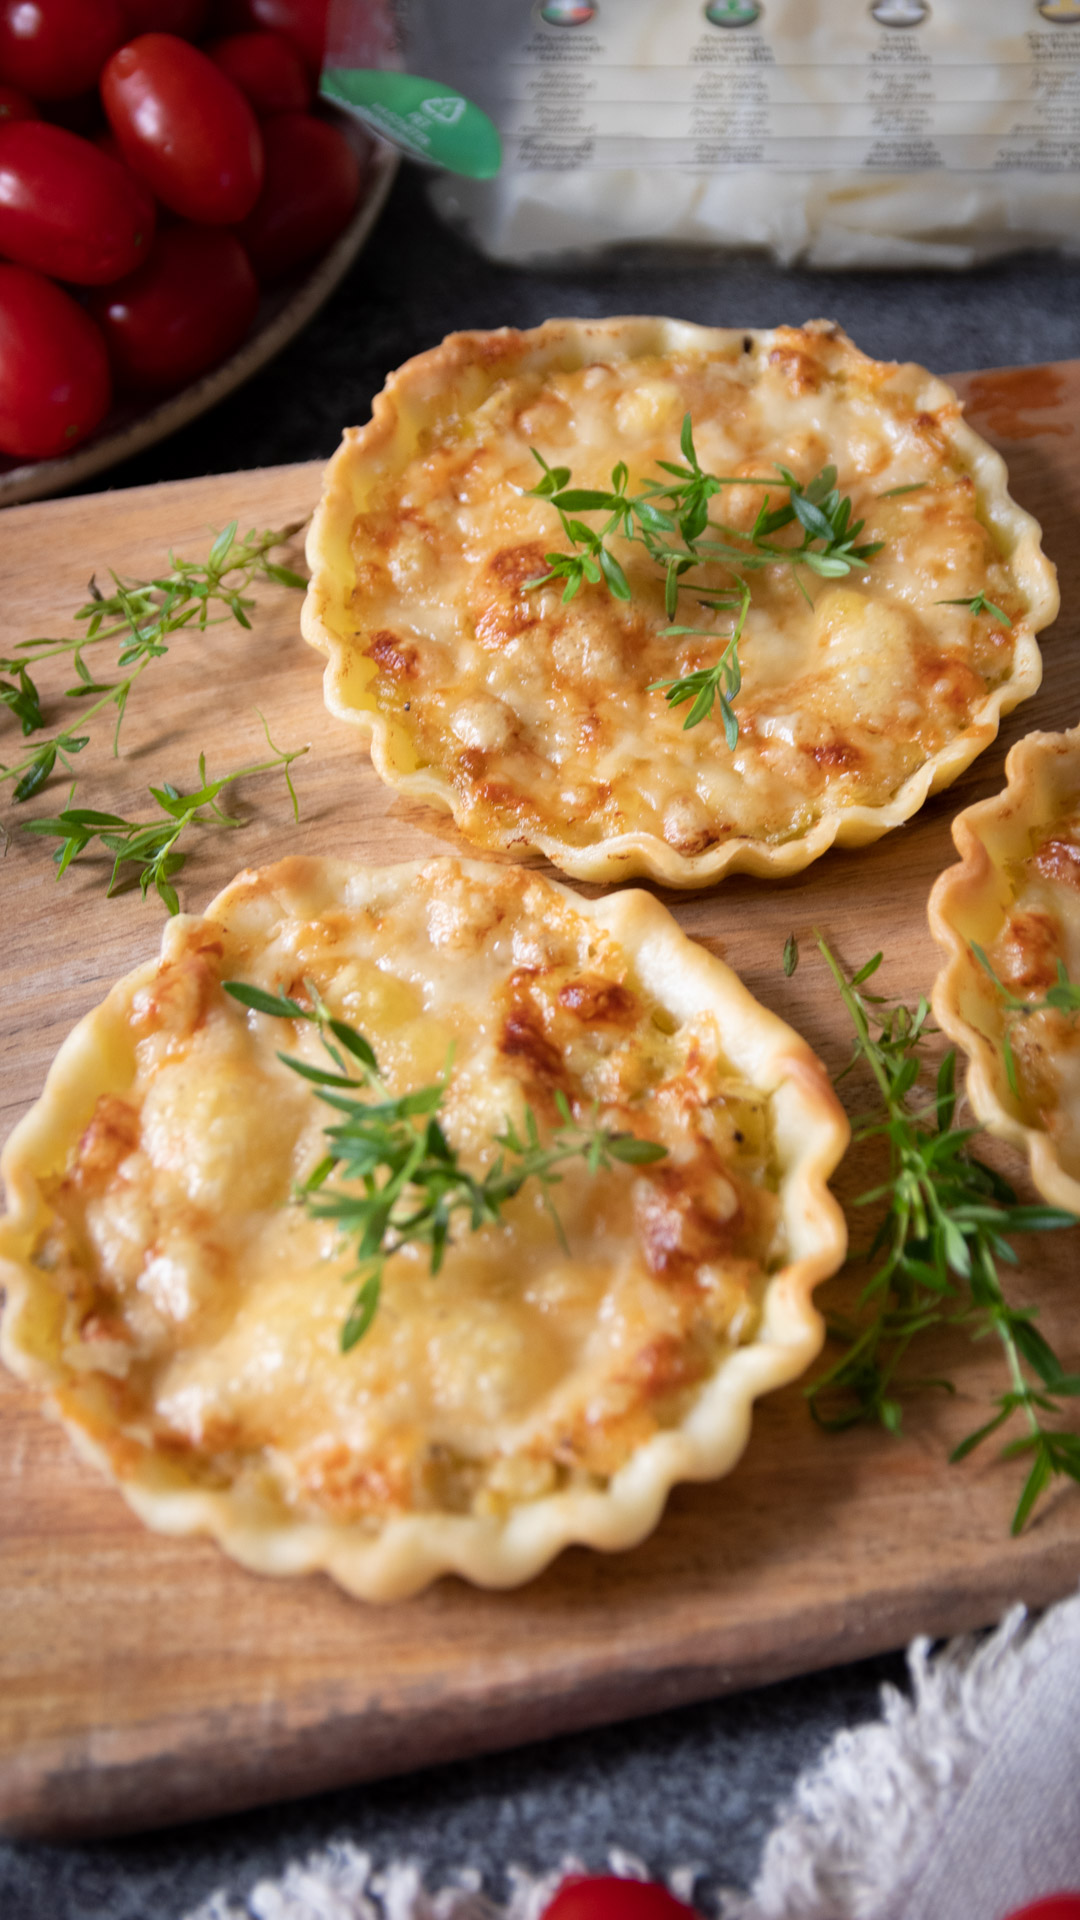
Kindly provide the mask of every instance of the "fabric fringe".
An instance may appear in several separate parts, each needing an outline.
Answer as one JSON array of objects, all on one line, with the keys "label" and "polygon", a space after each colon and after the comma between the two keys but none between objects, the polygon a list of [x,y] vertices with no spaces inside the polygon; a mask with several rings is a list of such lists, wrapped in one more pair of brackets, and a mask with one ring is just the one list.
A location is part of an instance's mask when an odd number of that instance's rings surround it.
[{"label": "fabric fringe", "polygon": [[[510,1898],[502,1905],[484,1895],[479,1874],[471,1867],[458,1871],[453,1884],[428,1894],[416,1863],[396,1861],[375,1872],[371,1856],[348,1841],[339,1841],[310,1856],[306,1863],[292,1863],[280,1880],[259,1882],[240,1906],[219,1891],[188,1916],[188,1920],[539,1920],[564,1876],[588,1871],[581,1861],[568,1855],[553,1871],[538,1877],[516,1867],[509,1868]],[[651,1877],[643,1863],[622,1851],[612,1851],[609,1870],[628,1879],[646,1880]],[[671,1887],[681,1899],[691,1897],[694,1871],[674,1874]]]},{"label": "fabric fringe", "polygon": [[749,1896],[727,1893],[722,1900],[723,1920],[876,1920],[895,1911],[940,1837],[992,1742],[1021,1702],[1032,1675],[1064,1641],[1074,1639],[1080,1627],[1080,1597],[1065,1601],[1031,1625],[1023,1606],[1012,1608],[992,1635],[958,1638],[932,1658],[930,1641],[919,1637],[909,1649],[910,1699],[889,1684],[882,1687],[882,1720],[836,1734],[817,1763],[800,1776],[788,1805],[766,1842],[758,1875]]}]

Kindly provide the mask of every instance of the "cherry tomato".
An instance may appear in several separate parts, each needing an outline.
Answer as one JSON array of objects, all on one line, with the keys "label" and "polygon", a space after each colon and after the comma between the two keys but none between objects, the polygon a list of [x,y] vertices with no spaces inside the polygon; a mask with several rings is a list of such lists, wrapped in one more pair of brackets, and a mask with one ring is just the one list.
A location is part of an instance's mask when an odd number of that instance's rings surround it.
[{"label": "cherry tomato", "polygon": [[220,228],[177,224],[159,235],[151,258],[134,275],[93,295],[89,307],[104,333],[117,383],[135,391],[166,391],[185,385],[225,359],[249,332],[259,299],[257,284],[244,248],[234,234]]},{"label": "cherry tomato", "polygon": [[126,168],[78,136],[41,120],[0,123],[0,252],[17,263],[80,285],[105,284],[131,272],[148,256],[154,229],[154,202],[145,187]]},{"label": "cherry tomato", "polygon": [[1007,1920],[1080,1920],[1080,1892],[1063,1891],[1040,1898],[1007,1916]]},{"label": "cherry tomato", "polygon": [[325,52],[329,0],[224,0],[223,22],[231,32],[250,28],[260,28],[281,33],[297,46],[314,77],[320,73]]},{"label": "cherry tomato", "polygon": [[0,0],[0,78],[22,89],[38,101],[64,100],[84,92],[95,84],[102,66],[126,35],[120,0]]},{"label": "cherry tomato", "polygon": [[149,32],[168,32],[186,39],[197,39],[203,29],[208,11],[208,0],[121,0],[126,26],[126,38]]},{"label": "cherry tomato", "polygon": [[307,114],[278,114],[263,125],[267,169],[263,191],[251,215],[237,228],[260,280],[266,285],[286,275],[325,250],[347,223],[358,201],[361,169],[356,152],[338,129]]},{"label": "cherry tomato", "polygon": [[655,1883],[637,1881],[611,1876],[573,1876],[563,1881],[541,1920],[697,1920],[694,1911]]},{"label": "cherry tomato", "polygon": [[37,459],[67,453],[88,436],[106,414],[111,399],[108,358],[102,336],[92,319],[66,292],[40,275],[23,267],[0,264],[0,451],[20,458]]},{"label": "cherry tomato", "polygon": [[101,76],[101,90],[106,113],[129,166],[147,182],[160,201],[185,218],[207,224],[233,224],[245,218],[258,198],[263,176],[263,147],[257,121],[247,100],[230,79],[201,51],[174,35],[150,33],[136,39],[114,53]]},{"label": "cherry tomato", "polygon": [[303,111],[311,104],[312,90],[307,71],[296,47],[280,34],[256,31],[231,35],[210,44],[206,49],[207,53],[244,93],[260,118],[282,112]]},{"label": "cherry tomato", "polygon": [[34,120],[39,117],[37,108],[33,102],[17,88],[0,83],[0,122]]}]

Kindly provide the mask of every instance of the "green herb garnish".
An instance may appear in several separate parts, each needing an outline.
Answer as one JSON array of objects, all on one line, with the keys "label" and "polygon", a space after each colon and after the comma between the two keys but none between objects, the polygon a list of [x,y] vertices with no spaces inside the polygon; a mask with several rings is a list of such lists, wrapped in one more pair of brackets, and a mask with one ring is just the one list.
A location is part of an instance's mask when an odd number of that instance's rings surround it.
[{"label": "green herb garnish", "polygon": [[289,751],[276,750],[267,730],[267,740],[275,756],[268,761],[240,768],[214,781],[207,780],[204,754],[199,757],[200,788],[185,795],[170,784],[148,790],[165,818],[148,823],[131,821],[111,813],[70,806],[54,817],[40,817],[24,824],[24,831],[60,840],[53,856],[58,878],[96,842],[115,857],[106,895],[111,896],[127,886],[138,884],[144,900],[152,884],[172,915],[179,911],[179,901],[172,880],[185,866],[188,853],[177,850],[177,842],[190,827],[215,825],[234,829],[244,824],[218,805],[218,797],[225,788],[244,778],[281,768],[284,772],[295,819],[299,817],[297,799],[288,768],[309,749],[305,747]]},{"label": "green herb garnish", "polygon": [[782,966],[785,977],[790,978],[794,973],[798,965],[799,957],[798,941],[794,933],[790,933],[785,943],[782,959]]},{"label": "green herb garnish", "polygon": [[428,1247],[430,1273],[439,1272],[456,1215],[466,1215],[468,1230],[503,1224],[502,1210],[532,1178],[537,1180],[563,1245],[562,1229],[549,1192],[562,1181],[557,1167],[582,1158],[591,1174],[617,1163],[643,1165],[665,1158],[667,1150],[658,1143],[599,1127],[578,1126],[561,1089],[554,1095],[563,1126],[544,1144],[532,1109],[526,1105],[523,1134],[509,1119],[494,1140],[500,1154],[480,1179],[461,1166],[458,1151],[449,1144],[437,1117],[448,1090],[449,1062],[440,1081],[395,1098],[382,1082],[372,1044],[349,1024],[332,1016],[312,983],[304,981],[311,1005],[236,981],[226,981],[224,990],[242,1005],[277,1018],[314,1023],[330,1065],[324,1069],[282,1052],[277,1058],[314,1087],[315,1096],[344,1117],[324,1130],[329,1149],[296,1193],[312,1217],[336,1221],[342,1238],[354,1241],[358,1265],[349,1277],[360,1282],[341,1333],[341,1349],[348,1352],[368,1330],[377,1308],[386,1261],[409,1244]]},{"label": "green herb garnish", "polygon": [[985,613],[1004,626],[1011,628],[1012,622],[1005,612],[989,600],[982,591],[969,598],[941,599],[934,604],[966,607],[974,617]]},{"label": "green herb garnish", "polygon": [[[131,582],[111,573],[114,591],[106,596],[91,578],[88,601],[73,616],[86,629],[74,638],[34,638],[21,643],[16,657],[0,659],[0,673],[15,676],[11,681],[0,680],[0,700],[20,722],[24,736],[39,732],[45,727],[39,691],[30,673],[27,656],[36,664],[57,657],[70,657],[77,678],[64,697],[82,703],[77,726],[65,726],[11,764],[0,763],[0,782],[14,781],[14,800],[24,802],[40,791],[58,764],[72,773],[72,758],[88,745],[87,724],[108,707],[115,710],[113,749],[117,753],[121,727],[131,691],[151,663],[167,655],[171,638],[186,629],[201,631],[228,619],[250,629],[249,611],[254,603],[247,591],[257,578],[300,589],[307,583],[297,574],[268,557],[299,530],[299,525],[238,537],[236,520],[217,535],[205,562],[191,562],[170,554],[170,571],[148,581]],[[111,643],[117,644],[117,678],[100,679],[88,656],[93,648]]]},{"label": "green herb garnish", "polygon": [[[984,949],[977,943],[971,942],[971,951],[994,985],[1007,1010],[1027,1017],[1034,1013],[1051,1010],[1067,1013],[1080,1012],[1080,984],[1071,982],[1065,964],[1059,959],[1057,963],[1057,980],[1040,1000],[1029,1000],[1016,995],[998,977]],[[1003,1052],[1009,1086],[1015,1097],[1021,1097],[1017,1069],[1009,1032],[1006,1026],[1003,1032]]]},{"label": "green herb garnish", "polygon": [[[734,748],[739,730],[732,704],[742,686],[738,647],[752,599],[746,574],[772,564],[789,567],[807,598],[803,570],[829,580],[843,577],[881,551],[882,541],[858,544],[865,521],[851,522],[852,501],[838,492],[836,467],[827,466],[805,484],[780,465],[772,477],[718,476],[702,470],[694,446],[690,414],[684,417],[680,444],[685,463],[657,462],[669,479],[647,479],[638,493],[628,493],[629,468],[621,461],[612,469],[610,489],[573,489],[569,467],[553,468],[533,449],[544,476],[529,495],[551,502],[573,551],[547,553],[548,572],[526,583],[530,589],[563,579],[563,601],[571,600],[585,584],[604,584],[616,600],[629,601],[632,590],[623,567],[608,543],[613,534],[642,546],[663,574],[666,617],[674,621],[680,593],[690,592],[703,608],[733,616],[731,632],[713,635],[698,627],[671,625],[665,635],[724,639],[724,651],[717,664],[671,680],[652,682],[648,691],[663,691],[670,707],[692,702],[683,730],[696,726],[718,705],[729,748]],[[750,533],[709,518],[710,501],[730,486],[766,487],[788,493],[786,503],[773,509],[767,492]],[[719,567],[730,576],[730,584],[713,587],[685,576],[704,565]],[[776,544],[772,536],[793,525],[802,530],[799,544]],[[577,517],[588,511],[608,516],[599,530]]]},{"label": "green herb garnish", "polygon": [[0,668],[16,677],[11,681],[0,680],[0,704],[4,704],[20,723],[23,735],[27,736],[45,726],[38,690],[30,675],[25,662],[14,660],[5,660],[0,663]]},{"label": "green herb garnish", "polygon": [[950,1457],[959,1460],[1018,1415],[1028,1430],[1003,1448],[1003,1457],[1029,1459],[1029,1470],[1013,1517],[1012,1532],[1019,1533],[1053,1475],[1080,1480],[1080,1435],[1044,1425],[1042,1415],[1061,1416],[1060,1401],[1080,1395],[1080,1376],[1067,1374],[1035,1323],[1036,1309],[1010,1307],[1002,1289],[997,1265],[1018,1263],[1006,1235],[1076,1226],[1076,1216],[1048,1205],[1023,1206],[1008,1183],[969,1150],[978,1128],[956,1127],[955,1050],[945,1054],[933,1091],[916,1103],[923,1067],[919,1049],[932,1030],[925,997],[912,1010],[861,990],[882,962],[880,952],[848,978],[820,935],[817,941],[847,1008],[857,1038],[850,1068],[860,1061],[869,1068],[881,1099],[878,1109],[854,1128],[855,1141],[879,1139],[888,1144],[889,1177],[853,1202],[859,1207],[885,1204],[884,1216],[863,1258],[875,1264],[858,1300],[858,1319],[828,1321],[830,1336],[844,1343],[844,1354],[806,1390],[817,1423],[832,1430],[875,1419],[895,1434],[901,1425],[899,1394],[904,1388],[933,1385],[952,1391],[948,1380],[899,1380],[899,1369],[915,1339],[931,1328],[960,1326],[998,1335],[1004,1350],[1011,1384],[996,1400],[994,1417],[963,1440]]}]

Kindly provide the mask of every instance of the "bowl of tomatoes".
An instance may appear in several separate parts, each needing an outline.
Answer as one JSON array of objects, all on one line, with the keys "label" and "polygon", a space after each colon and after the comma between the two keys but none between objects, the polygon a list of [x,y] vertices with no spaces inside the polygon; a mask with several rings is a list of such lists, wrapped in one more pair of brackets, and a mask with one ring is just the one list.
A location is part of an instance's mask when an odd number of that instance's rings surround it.
[{"label": "bowl of tomatoes", "polygon": [[0,505],[56,493],[154,443],[216,403],[282,349],[323,303],[364,244],[389,190],[397,159],[346,115],[316,100],[328,0],[0,0]]}]

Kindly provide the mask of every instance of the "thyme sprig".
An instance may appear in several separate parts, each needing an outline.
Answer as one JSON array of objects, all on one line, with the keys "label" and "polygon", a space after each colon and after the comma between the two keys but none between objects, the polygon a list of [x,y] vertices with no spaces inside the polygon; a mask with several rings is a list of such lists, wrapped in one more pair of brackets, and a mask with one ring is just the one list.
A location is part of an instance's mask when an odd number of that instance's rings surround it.
[{"label": "thyme sprig", "polygon": [[[684,731],[696,726],[711,713],[714,704],[718,704],[728,749],[734,751],[738,736],[738,723],[733,704],[741,689],[742,679],[738,648],[750,603],[748,592],[743,598],[734,629],[718,661],[712,667],[702,668],[672,680],[652,682],[646,691],[664,691],[668,704],[674,707],[689,701],[694,702],[684,725]],[[701,629],[675,626],[665,630],[668,636],[695,634],[700,639]]]},{"label": "thyme sprig", "polygon": [[164,818],[148,822],[128,821],[124,816],[70,805],[55,817],[40,817],[24,824],[25,831],[61,841],[53,853],[58,878],[96,842],[114,856],[107,896],[138,883],[144,901],[152,884],[172,916],[179,911],[179,900],[172,880],[184,867],[189,856],[178,848],[179,839],[193,826],[241,827],[244,823],[218,805],[221,792],[240,780],[282,768],[296,820],[300,814],[290,772],[291,764],[308,751],[307,747],[285,751],[276,749],[266,729],[273,759],[240,768],[212,781],[207,778],[205,754],[199,754],[199,787],[186,795],[170,784],[148,789]]},{"label": "thyme sprig", "polygon": [[[996,973],[984,949],[977,943],[971,942],[971,951],[994,985],[1007,1011],[1017,1013],[1025,1018],[1035,1013],[1051,1010],[1071,1015],[1080,1010],[1080,983],[1072,983],[1064,962],[1059,959],[1056,966],[1057,979],[1041,999],[1026,999],[1017,995],[1003,983]],[[1019,1098],[1020,1092],[1017,1068],[1009,1030],[1007,1025],[1003,1032],[1003,1052],[1009,1086],[1014,1095]]]},{"label": "thyme sprig", "polygon": [[974,618],[984,613],[1007,628],[1012,628],[1012,621],[1002,609],[988,599],[984,592],[980,591],[973,596],[956,598],[940,599],[934,604],[943,605],[966,607]]},{"label": "thyme sprig", "polygon": [[820,935],[818,946],[829,966],[855,1030],[855,1048],[846,1073],[858,1062],[869,1068],[880,1100],[876,1110],[854,1127],[855,1141],[878,1139],[888,1144],[888,1177],[853,1202],[858,1207],[885,1205],[882,1219],[864,1255],[873,1268],[859,1298],[856,1319],[828,1321],[830,1335],[844,1343],[844,1353],[806,1391],[817,1423],[832,1430],[875,1419],[895,1434],[901,1425],[900,1393],[905,1386],[952,1386],[945,1380],[902,1381],[898,1373],[914,1341],[931,1328],[968,1326],[976,1338],[993,1332],[1003,1345],[1010,1385],[995,1401],[995,1415],[955,1447],[951,1459],[960,1459],[1019,1416],[1027,1430],[1004,1446],[1003,1457],[1028,1459],[1029,1468],[1011,1524],[1014,1535],[1023,1528],[1039,1497],[1056,1474],[1080,1481],[1080,1435],[1044,1423],[1043,1416],[1060,1417],[1062,1401],[1080,1396],[1080,1376],[1067,1374],[1035,1323],[1036,1309],[1011,1307],[1002,1288],[998,1267],[1018,1263],[1007,1235],[1073,1226],[1077,1217],[1053,1206],[1020,1204],[1010,1184],[969,1150],[978,1128],[956,1126],[955,1051],[942,1059],[933,1093],[922,1089],[922,1045],[933,1030],[925,997],[911,1009],[862,990],[881,964],[881,952],[849,977]]},{"label": "thyme sprig", "polygon": [[503,1210],[531,1178],[537,1180],[560,1237],[563,1231],[550,1196],[563,1177],[557,1169],[572,1160],[583,1160],[590,1174],[618,1163],[640,1166],[666,1157],[666,1149],[658,1143],[600,1127],[578,1125],[561,1090],[555,1094],[562,1125],[545,1145],[532,1109],[526,1106],[523,1132],[508,1119],[493,1142],[501,1151],[480,1178],[467,1171],[437,1118],[448,1090],[450,1062],[438,1082],[394,1098],[385,1087],[371,1043],[351,1025],[332,1016],[312,982],[304,981],[310,1005],[238,981],[226,981],[224,990],[242,1005],[277,1018],[314,1023],[330,1065],[326,1069],[280,1051],[277,1058],[314,1087],[315,1097],[344,1117],[324,1130],[329,1150],[296,1192],[312,1217],[336,1221],[343,1240],[355,1241],[358,1287],[341,1332],[341,1349],[348,1352],[368,1331],[377,1309],[386,1261],[410,1244],[428,1248],[430,1273],[439,1272],[457,1215],[465,1215],[468,1231],[504,1224]]},{"label": "thyme sprig", "polygon": [[[106,595],[92,577],[87,602],[73,615],[84,631],[67,638],[36,637],[20,643],[16,656],[0,659],[0,674],[14,677],[0,682],[0,700],[20,723],[25,737],[42,731],[46,725],[40,693],[29,667],[58,657],[70,660],[77,678],[64,697],[80,703],[79,721],[62,727],[9,764],[0,763],[0,782],[14,782],[13,799],[23,803],[41,790],[58,765],[73,774],[72,760],[89,744],[88,724],[107,708],[114,710],[113,751],[118,753],[120,733],[130,695],[145,670],[168,653],[172,637],[185,630],[203,631],[229,619],[250,630],[249,612],[254,603],[248,591],[258,578],[301,589],[307,584],[299,574],[269,558],[272,552],[292,538],[302,524],[239,536],[235,519],[216,536],[205,561],[188,561],[170,552],[169,570],[147,581],[128,581],[111,571],[113,591]],[[111,643],[116,645],[116,678],[99,678],[91,650]]]},{"label": "thyme sprig", "polygon": [[[723,638],[725,650],[715,666],[651,684],[648,691],[663,691],[670,707],[692,702],[683,730],[697,726],[718,704],[729,748],[734,748],[739,730],[732,703],[742,687],[738,648],[752,600],[747,574],[773,564],[789,568],[808,600],[803,570],[825,579],[839,579],[872,559],[884,542],[859,542],[866,522],[852,520],[852,501],[838,492],[836,467],[826,466],[806,484],[779,464],[771,477],[713,475],[702,468],[694,446],[691,415],[684,416],[680,442],[684,464],[658,461],[667,479],[647,478],[637,493],[628,492],[629,471],[624,461],[612,468],[610,489],[574,489],[569,467],[552,467],[532,448],[543,477],[528,495],[548,501],[557,512],[571,551],[546,553],[547,572],[526,583],[531,589],[562,579],[564,603],[572,600],[585,584],[604,584],[616,600],[629,601],[633,593],[624,568],[608,543],[614,535],[642,546],[663,574],[665,615],[674,622],[680,593],[689,592],[707,611],[733,615],[732,630],[714,635],[696,626],[670,625],[664,637]],[[750,532],[710,518],[710,503],[725,487],[763,487],[788,494],[783,505],[773,508],[767,491]],[[718,566],[731,577],[717,587],[685,576],[704,565]],[[799,544],[777,543],[772,536],[794,525],[802,532]],[[577,517],[587,511],[608,515],[599,529]]]}]

